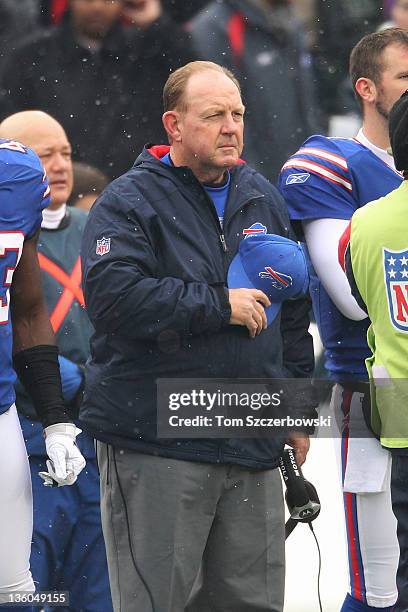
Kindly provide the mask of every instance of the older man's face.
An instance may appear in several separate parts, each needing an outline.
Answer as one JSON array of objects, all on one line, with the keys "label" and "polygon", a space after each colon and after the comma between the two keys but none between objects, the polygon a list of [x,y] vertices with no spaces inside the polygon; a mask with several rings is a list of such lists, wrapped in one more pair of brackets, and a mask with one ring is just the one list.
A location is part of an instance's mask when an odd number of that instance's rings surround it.
[{"label": "older man's face", "polygon": [[73,184],[73,175],[71,157],[71,147],[63,127],[50,118],[34,122],[24,138],[24,143],[35,151],[41,160],[48,177],[48,181],[51,189],[51,200],[50,209],[55,209],[66,203],[71,193]]},{"label": "older man's face", "polygon": [[236,164],[242,152],[243,146],[243,122],[244,108],[238,88],[230,78],[224,74],[211,70],[203,72],[194,74],[188,81],[184,97],[186,105],[185,110],[179,112],[180,141],[179,145],[185,164],[191,167],[197,177],[201,179],[208,176],[211,181],[222,177],[225,169]]},{"label": "older man's face", "polygon": [[93,39],[103,38],[116,21],[118,21],[122,7],[122,0],[70,0],[70,9],[73,26],[78,33]]}]

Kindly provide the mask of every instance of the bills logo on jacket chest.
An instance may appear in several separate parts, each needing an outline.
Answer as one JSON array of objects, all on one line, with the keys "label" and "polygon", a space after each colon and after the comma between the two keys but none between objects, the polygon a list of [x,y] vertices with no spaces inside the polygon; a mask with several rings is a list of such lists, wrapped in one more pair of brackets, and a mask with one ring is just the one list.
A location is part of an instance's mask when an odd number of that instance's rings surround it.
[{"label": "bills logo on jacket chest", "polygon": [[266,234],[267,232],[267,227],[263,224],[259,222],[255,222],[248,228],[244,228],[243,231],[244,238],[257,234]]}]

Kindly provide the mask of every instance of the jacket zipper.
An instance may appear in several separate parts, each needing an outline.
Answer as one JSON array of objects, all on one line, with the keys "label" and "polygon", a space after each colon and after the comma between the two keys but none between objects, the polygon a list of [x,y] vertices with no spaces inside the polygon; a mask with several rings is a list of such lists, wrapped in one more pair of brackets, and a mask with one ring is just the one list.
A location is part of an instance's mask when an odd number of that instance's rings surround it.
[{"label": "jacket zipper", "polygon": [[[223,263],[224,273],[226,274],[227,265],[228,261],[227,255],[228,249],[225,236],[223,227],[221,225],[213,202],[206,192],[204,188],[200,185],[203,191],[212,217],[216,225],[221,246],[223,254]],[[223,452],[223,448],[225,443],[222,439],[218,444],[217,454],[218,456],[218,462],[222,464]]]},{"label": "jacket zipper", "polygon": [[[227,245],[224,231],[225,231],[226,224],[224,224],[224,229],[221,225],[218,217],[213,203],[211,199],[205,191],[200,184],[203,191],[212,217],[216,225],[218,232],[218,234],[223,253],[224,269],[224,273],[227,274],[227,267],[228,259],[226,255],[228,251],[228,247]],[[259,196],[255,196],[245,200],[239,208],[237,208],[228,220],[229,222],[235,214],[240,211],[250,202],[254,200],[264,198],[260,194]],[[218,461],[222,464],[224,454],[225,440],[220,440],[218,447]]]},{"label": "jacket zipper", "polygon": [[208,195],[205,190],[199,182],[201,190],[204,194],[210,213],[216,225],[219,239],[223,253],[225,259],[225,253],[229,252],[227,246],[224,232],[215,209],[214,203]]}]

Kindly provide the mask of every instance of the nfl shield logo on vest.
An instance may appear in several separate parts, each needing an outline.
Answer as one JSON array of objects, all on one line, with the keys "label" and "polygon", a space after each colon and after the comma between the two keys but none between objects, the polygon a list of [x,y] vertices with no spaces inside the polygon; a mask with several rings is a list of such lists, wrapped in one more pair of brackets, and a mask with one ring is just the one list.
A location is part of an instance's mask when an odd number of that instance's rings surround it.
[{"label": "nfl shield logo on vest", "polygon": [[111,240],[110,238],[106,239],[104,236],[102,239],[96,241],[96,254],[101,256],[106,254],[109,253],[111,244]]},{"label": "nfl shield logo on vest", "polygon": [[391,321],[394,327],[400,331],[408,333],[408,250],[396,251],[391,251],[383,248],[384,277],[387,293],[389,312]]}]

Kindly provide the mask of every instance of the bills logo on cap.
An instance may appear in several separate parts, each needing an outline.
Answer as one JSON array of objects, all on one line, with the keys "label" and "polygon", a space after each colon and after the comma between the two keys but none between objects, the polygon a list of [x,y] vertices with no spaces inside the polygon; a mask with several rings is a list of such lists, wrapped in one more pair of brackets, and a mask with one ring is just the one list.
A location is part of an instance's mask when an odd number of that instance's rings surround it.
[{"label": "bills logo on cap", "polygon": [[106,254],[110,252],[111,243],[111,239],[103,237],[102,239],[96,241],[96,254],[101,256]]},{"label": "bills logo on cap", "polygon": [[309,278],[306,259],[300,244],[285,237],[272,234],[257,233],[249,236],[247,240],[241,240],[238,250],[229,267],[227,280],[229,288],[250,288],[262,291],[270,298],[271,305],[265,308],[266,317],[269,325],[278,315],[283,301],[289,299],[300,297],[308,291]]},{"label": "bills logo on cap", "polygon": [[291,174],[287,177],[286,181],[286,185],[296,184],[300,184],[304,183],[310,178],[310,174],[308,173],[299,173],[297,174]]},{"label": "bills logo on cap", "polygon": [[387,295],[390,318],[393,326],[400,331],[408,333],[408,249],[399,251],[391,251],[384,248],[383,251],[384,277]]},{"label": "bills logo on cap", "polygon": [[272,267],[266,266],[263,271],[259,273],[259,278],[269,278],[271,281],[274,288],[278,290],[286,289],[292,285],[293,280],[291,276],[275,271]]},{"label": "bills logo on cap", "polygon": [[257,222],[253,224],[248,228],[243,229],[243,234],[245,238],[252,235],[261,234],[266,234],[267,232],[267,227],[261,223]]}]

